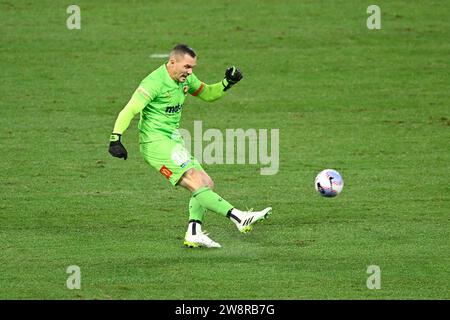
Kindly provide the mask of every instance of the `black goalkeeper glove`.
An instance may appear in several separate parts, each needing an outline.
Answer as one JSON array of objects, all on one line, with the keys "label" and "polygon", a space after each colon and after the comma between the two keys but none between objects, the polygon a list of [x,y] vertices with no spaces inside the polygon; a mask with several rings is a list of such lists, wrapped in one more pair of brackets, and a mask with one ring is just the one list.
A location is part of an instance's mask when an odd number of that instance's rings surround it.
[{"label": "black goalkeeper glove", "polygon": [[225,73],[225,77],[222,81],[222,83],[224,87],[223,91],[225,91],[232,87],[235,84],[240,81],[243,77],[243,76],[240,70],[234,66],[227,68],[226,72]]},{"label": "black goalkeeper glove", "polygon": [[127,159],[127,151],[121,142],[121,134],[113,133],[112,133],[110,137],[109,153],[113,156],[115,157]]}]

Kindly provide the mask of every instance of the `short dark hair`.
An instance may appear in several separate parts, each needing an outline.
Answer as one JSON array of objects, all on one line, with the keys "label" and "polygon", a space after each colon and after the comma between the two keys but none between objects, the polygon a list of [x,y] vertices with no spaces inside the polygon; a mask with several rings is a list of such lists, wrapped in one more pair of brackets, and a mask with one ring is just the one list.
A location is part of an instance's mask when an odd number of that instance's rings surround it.
[{"label": "short dark hair", "polygon": [[171,54],[183,55],[187,54],[194,58],[196,57],[196,54],[194,50],[187,45],[185,44],[178,44],[172,49]]}]

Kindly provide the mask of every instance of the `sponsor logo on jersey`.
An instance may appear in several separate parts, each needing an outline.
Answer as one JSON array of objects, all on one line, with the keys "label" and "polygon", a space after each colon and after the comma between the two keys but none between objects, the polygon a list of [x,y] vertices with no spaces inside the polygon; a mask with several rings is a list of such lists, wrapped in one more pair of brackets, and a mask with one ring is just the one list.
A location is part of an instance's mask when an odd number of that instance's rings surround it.
[{"label": "sponsor logo on jersey", "polygon": [[179,105],[174,106],[170,106],[166,107],[165,113],[167,114],[167,113],[171,114],[180,112],[183,106],[184,105],[177,104]]},{"label": "sponsor logo on jersey", "polygon": [[160,170],[160,173],[166,177],[168,179],[170,178],[172,174],[173,174],[171,170],[166,167],[167,166],[163,165]]},{"label": "sponsor logo on jersey", "polygon": [[183,87],[183,92],[186,96],[187,95],[189,87],[186,85]]}]

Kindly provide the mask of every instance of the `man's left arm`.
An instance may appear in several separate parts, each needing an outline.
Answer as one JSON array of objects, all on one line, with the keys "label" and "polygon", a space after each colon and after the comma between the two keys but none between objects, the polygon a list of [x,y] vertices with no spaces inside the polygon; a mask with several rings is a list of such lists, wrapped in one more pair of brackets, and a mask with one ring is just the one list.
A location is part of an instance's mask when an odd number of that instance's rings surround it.
[{"label": "man's left arm", "polygon": [[226,70],[224,79],[220,82],[211,85],[200,82],[193,74],[194,86],[197,81],[197,89],[193,92],[191,94],[198,97],[204,101],[211,102],[216,100],[222,97],[228,89],[241,80],[243,76],[240,70],[233,66]]}]

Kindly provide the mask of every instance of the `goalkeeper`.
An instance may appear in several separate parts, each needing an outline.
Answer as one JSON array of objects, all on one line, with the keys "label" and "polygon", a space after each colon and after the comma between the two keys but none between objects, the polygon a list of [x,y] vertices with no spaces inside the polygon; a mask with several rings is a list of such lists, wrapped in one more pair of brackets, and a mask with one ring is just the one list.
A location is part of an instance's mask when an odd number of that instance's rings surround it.
[{"label": "goalkeeper", "polygon": [[243,77],[239,69],[231,67],[226,70],[224,79],[220,82],[210,85],[201,82],[193,73],[196,63],[196,54],[193,49],[183,44],[179,44],[172,49],[169,56],[169,60],[143,79],[127,104],[119,114],[110,137],[109,153],[115,157],[127,159],[127,152],[122,143],[122,137],[134,116],[140,113],[140,120],[138,124],[139,133],[140,151],[147,163],[159,172],[175,186],[181,186],[189,190],[192,194],[189,204],[189,222],[183,245],[191,247],[222,247],[201,230],[205,212],[209,210],[228,218],[235,223],[239,231],[244,233],[252,229],[252,224],[267,217],[272,212],[270,207],[258,212],[240,211],[213,191],[214,185],[212,180],[199,163],[185,148],[183,140],[178,131],[184,101],[187,93],[206,101],[214,101],[220,98]]}]

